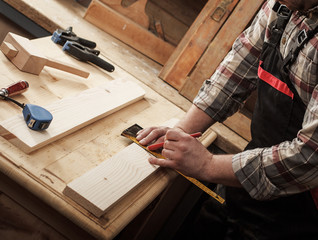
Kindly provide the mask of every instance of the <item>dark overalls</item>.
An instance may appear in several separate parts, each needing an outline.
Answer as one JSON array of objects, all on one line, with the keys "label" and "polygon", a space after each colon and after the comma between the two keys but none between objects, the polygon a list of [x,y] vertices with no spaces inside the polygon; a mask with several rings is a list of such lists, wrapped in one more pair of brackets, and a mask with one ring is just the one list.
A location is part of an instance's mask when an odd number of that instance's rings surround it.
[{"label": "dark overalls", "polygon": [[[265,239],[269,240],[298,239],[318,239],[318,212],[311,195],[309,191],[289,196],[267,201],[259,201],[251,198],[247,192],[242,188],[226,187],[226,207],[221,209],[210,203],[206,205],[210,214],[208,217],[211,221],[207,225],[207,221],[198,222],[200,230],[207,227],[211,229],[210,233],[196,239],[255,239],[260,240]],[[284,60],[279,50],[280,40],[285,27],[289,20],[291,13],[286,7],[277,3],[275,7],[277,11],[278,18],[272,30],[269,42],[264,44],[262,51],[258,73],[259,77],[258,82],[258,96],[253,115],[251,127],[252,139],[246,148],[248,149],[269,147],[280,143],[284,141],[290,141],[297,137],[297,133],[301,128],[306,107],[303,103],[290,80],[287,73],[289,67],[293,62],[299,51],[308,40],[309,39],[305,39],[306,34],[313,36],[315,32],[308,33],[300,32],[299,37],[298,48]],[[220,212],[220,216],[213,216],[216,212]],[[204,214],[208,215],[206,210]]]},{"label": "dark overalls", "polygon": [[[251,128],[252,138],[251,142],[248,144],[247,149],[270,147],[285,141],[291,141],[297,137],[297,133],[301,129],[306,107],[299,96],[288,76],[288,70],[289,66],[295,59],[294,53],[283,59],[279,50],[279,46],[282,34],[289,19],[291,14],[287,8],[281,5],[278,11],[278,18],[273,28],[269,42],[264,44],[262,51],[258,73],[259,78],[258,83],[258,96],[253,115]],[[226,196],[229,218],[231,222],[235,223],[237,232],[249,239],[307,239],[318,239],[318,212],[310,192],[309,191],[269,201],[259,201],[252,199],[246,191],[240,188],[227,188],[226,192]],[[304,40],[302,34],[307,34],[302,31],[299,35],[299,46],[303,41],[308,41],[308,39]]]}]

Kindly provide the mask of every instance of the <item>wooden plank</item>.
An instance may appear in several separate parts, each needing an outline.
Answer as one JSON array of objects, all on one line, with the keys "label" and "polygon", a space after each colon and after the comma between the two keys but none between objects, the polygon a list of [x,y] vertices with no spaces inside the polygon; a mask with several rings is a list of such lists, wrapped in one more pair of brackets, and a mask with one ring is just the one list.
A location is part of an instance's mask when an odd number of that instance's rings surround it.
[{"label": "wooden plank", "polygon": [[[238,2],[238,0],[210,0],[205,6],[195,21],[185,35],[169,59],[160,73],[159,76],[164,80],[177,89],[180,90],[186,80],[186,78],[205,50],[213,38],[217,33]],[[217,15],[220,8],[227,9],[220,13],[222,15]]]},{"label": "wooden plank", "polygon": [[231,154],[242,152],[248,143],[249,142],[245,139],[239,136],[231,130],[231,129],[220,123],[215,123],[211,128],[218,136],[215,141],[214,144],[227,153]]},{"label": "wooden plank", "polygon": [[50,105],[45,108],[53,114],[53,120],[50,126],[47,130],[40,132],[30,130],[26,125],[22,115],[17,115],[4,121],[0,122],[0,135],[7,140],[27,153],[29,153],[39,148],[65,136],[91,123],[125,107],[126,106],[143,98],[145,91],[135,83],[118,79],[110,82],[98,88],[94,88],[86,90],[76,96],[65,98]]},{"label": "wooden plank", "polygon": [[170,44],[157,37],[153,34],[134,22],[130,19],[120,14],[112,9],[106,5],[96,0],[93,0],[86,12],[84,17],[85,19],[101,29],[119,39],[125,43],[139,51],[152,59],[157,62],[164,65],[174,50],[174,47]]},{"label": "wooden plank", "polygon": [[250,132],[251,119],[239,112],[235,113],[235,114],[224,121],[223,124],[228,127],[233,131],[237,133],[240,136],[249,141],[251,140],[251,130]]},{"label": "wooden plank", "polygon": [[256,13],[263,3],[265,1],[257,1],[241,0],[233,12],[217,35],[213,40],[198,62],[193,71],[188,77],[181,90],[180,93],[184,96],[190,100],[193,100],[201,86],[204,80],[208,79],[214,72],[220,63],[224,58],[231,48],[233,43],[239,34],[244,30]]},{"label": "wooden plank", "polygon": [[147,159],[149,158],[150,154],[135,143],[125,148],[110,159],[106,160],[95,168],[80,177],[69,183],[63,192],[65,195],[71,198],[99,218],[110,207],[124,196],[157,169],[157,167],[149,163]]},{"label": "wooden plank", "polygon": [[[128,195],[140,187],[144,181],[152,176],[157,172],[158,166],[151,165],[148,161],[148,159],[151,154],[146,151],[135,143],[132,143],[105,161],[101,163],[96,167],[92,169],[68,183],[63,192],[66,195],[97,217],[101,216],[115,204],[119,202],[123,197]],[[164,125],[172,127],[178,122],[178,118],[172,118],[164,123]],[[209,131],[204,137],[209,141],[211,135]]]}]

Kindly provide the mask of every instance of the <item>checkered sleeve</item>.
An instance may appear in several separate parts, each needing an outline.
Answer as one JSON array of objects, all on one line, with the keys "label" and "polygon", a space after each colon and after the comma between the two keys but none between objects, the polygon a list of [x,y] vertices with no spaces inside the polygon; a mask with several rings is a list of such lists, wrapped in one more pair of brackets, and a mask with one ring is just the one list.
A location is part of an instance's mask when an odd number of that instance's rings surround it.
[{"label": "checkered sleeve", "polygon": [[248,150],[234,156],[232,166],[237,177],[247,192],[255,199],[262,200],[274,199],[281,196],[294,194],[312,189],[318,186],[318,86],[316,86],[313,92],[312,97],[307,107],[303,123],[303,127],[299,132],[297,137],[292,141],[283,142],[275,146],[269,148]]}]

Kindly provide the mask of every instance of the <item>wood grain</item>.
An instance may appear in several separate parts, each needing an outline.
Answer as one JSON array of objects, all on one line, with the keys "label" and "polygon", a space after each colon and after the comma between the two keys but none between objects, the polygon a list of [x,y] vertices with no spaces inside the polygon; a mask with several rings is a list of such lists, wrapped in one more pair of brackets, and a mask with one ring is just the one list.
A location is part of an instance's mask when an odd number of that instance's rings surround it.
[{"label": "wood grain", "polygon": [[0,122],[0,135],[10,142],[24,151],[24,152],[29,153],[56,140],[96,121],[121,109],[126,106],[143,98],[145,91],[135,83],[118,79],[97,88],[88,89],[78,95],[60,100],[44,108],[53,114],[53,121],[47,130],[39,132],[30,130],[26,125],[22,115],[17,115],[4,121]]},{"label": "wood grain", "polygon": [[106,210],[123,197],[156,170],[158,168],[149,163],[147,159],[149,158],[150,154],[136,144],[134,143],[119,152],[110,159],[105,161],[95,168],[68,184],[63,193],[67,196],[71,198],[94,214],[95,216],[100,217]]}]

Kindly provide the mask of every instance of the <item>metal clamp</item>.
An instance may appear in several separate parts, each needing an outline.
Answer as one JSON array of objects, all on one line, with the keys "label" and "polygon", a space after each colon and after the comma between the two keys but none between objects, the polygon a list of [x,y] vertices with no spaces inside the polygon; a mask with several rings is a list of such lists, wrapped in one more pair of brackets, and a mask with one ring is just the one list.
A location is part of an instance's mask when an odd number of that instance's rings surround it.
[{"label": "metal clamp", "polygon": [[226,14],[227,10],[227,6],[233,2],[233,0],[225,0],[221,2],[216,8],[213,12],[211,16],[212,19],[217,22],[220,22],[224,15]]}]

